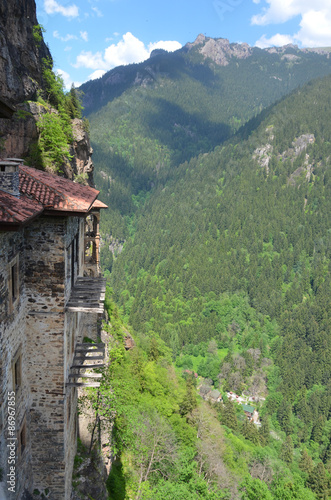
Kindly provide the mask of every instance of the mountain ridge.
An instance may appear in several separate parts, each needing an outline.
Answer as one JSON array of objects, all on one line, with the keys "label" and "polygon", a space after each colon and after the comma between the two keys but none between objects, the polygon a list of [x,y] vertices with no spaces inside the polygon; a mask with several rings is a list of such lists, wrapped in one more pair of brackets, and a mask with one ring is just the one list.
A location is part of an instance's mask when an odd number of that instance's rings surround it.
[{"label": "mountain ridge", "polygon": [[[138,85],[146,86],[155,82],[155,75],[161,76],[171,75],[171,60],[180,59],[183,65],[191,64],[193,58],[195,63],[205,64],[207,69],[212,62],[221,67],[227,66],[233,61],[242,61],[261,54],[272,56],[276,56],[290,64],[303,62],[312,56],[329,59],[330,51],[324,48],[299,49],[296,45],[290,44],[280,47],[274,47],[262,49],[257,47],[252,47],[245,43],[231,43],[225,38],[211,38],[199,33],[194,42],[187,42],[182,48],[170,53],[164,50],[153,51],[148,59],[143,62],[116,67],[107,72],[100,78],[86,82],[79,88],[84,92],[83,103],[87,115],[106,104],[109,100],[120,95],[131,86]],[[161,70],[165,65],[170,73]],[[164,64],[166,59],[169,64]]]}]

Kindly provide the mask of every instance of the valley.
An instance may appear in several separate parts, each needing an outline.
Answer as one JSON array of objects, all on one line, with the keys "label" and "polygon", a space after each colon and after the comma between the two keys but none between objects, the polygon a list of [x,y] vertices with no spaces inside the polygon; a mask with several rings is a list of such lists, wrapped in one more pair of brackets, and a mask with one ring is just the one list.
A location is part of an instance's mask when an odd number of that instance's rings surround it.
[{"label": "valley", "polygon": [[[110,207],[101,224],[102,238],[101,262],[108,285],[110,324],[117,325],[113,343],[114,354],[108,380],[114,394],[116,461],[109,480],[110,498],[165,499],[300,499],[329,498],[331,479],[331,411],[330,262],[331,240],[330,171],[331,137],[330,114],[331,68],[327,52],[301,51],[293,45],[267,51],[200,37],[172,55],[161,50],[144,63],[118,68],[83,86],[85,111],[89,119],[96,171],[95,179],[103,200]],[[247,409],[255,397],[260,426],[256,424],[227,396],[232,393],[246,397]],[[137,345],[127,352],[120,346],[128,328]],[[217,391],[224,401],[206,401],[201,396]],[[156,429],[163,429],[156,439]]]}]

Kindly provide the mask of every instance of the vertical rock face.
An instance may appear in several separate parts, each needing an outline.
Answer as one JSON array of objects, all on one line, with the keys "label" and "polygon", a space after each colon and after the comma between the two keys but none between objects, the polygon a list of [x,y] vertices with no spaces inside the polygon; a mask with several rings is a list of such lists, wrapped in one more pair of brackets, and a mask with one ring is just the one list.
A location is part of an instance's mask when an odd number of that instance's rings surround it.
[{"label": "vertical rock face", "polygon": [[36,6],[34,0],[2,0],[0,3],[0,97],[8,101],[14,105],[32,97],[35,93],[42,80],[42,72],[41,63],[43,58],[51,57],[50,53],[48,48],[42,39],[38,44],[33,37],[33,27],[38,25],[36,14]]},{"label": "vertical rock face", "polygon": [[84,124],[83,120],[77,119],[72,120],[73,134],[74,141],[72,145],[71,152],[73,154],[72,167],[75,174],[81,176],[82,174],[90,186],[94,187],[93,174],[93,165],[91,157],[93,150],[90,144],[90,140]]},{"label": "vertical rock face", "polygon": [[[0,98],[15,106],[18,111],[11,120],[0,119],[0,157],[8,157],[25,158],[30,155],[30,146],[38,142],[38,131],[36,123],[40,117],[41,109],[33,101],[36,96],[37,90],[43,87],[43,59],[52,57],[42,37],[42,33],[37,28],[37,37],[34,33],[38,25],[35,0],[0,0]],[[91,158],[92,152],[88,135],[84,129],[83,121],[75,119],[73,123],[73,131],[74,141],[71,147],[72,160],[70,165],[64,165],[64,175],[72,180],[79,176],[80,181],[93,186],[93,166]]]}]

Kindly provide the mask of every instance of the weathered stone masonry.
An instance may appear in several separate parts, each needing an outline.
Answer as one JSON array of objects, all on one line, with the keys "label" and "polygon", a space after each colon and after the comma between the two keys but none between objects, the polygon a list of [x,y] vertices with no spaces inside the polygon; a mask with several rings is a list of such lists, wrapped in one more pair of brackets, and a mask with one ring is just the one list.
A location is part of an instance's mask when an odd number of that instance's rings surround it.
[{"label": "weathered stone masonry", "polygon": [[[20,171],[20,196],[16,198],[7,191],[1,190],[1,171],[0,176],[0,401],[0,466],[6,476],[8,472],[7,428],[8,394],[13,389],[16,393],[16,433],[18,440],[16,451],[16,486],[15,493],[8,492],[7,485],[3,485],[8,499],[23,499],[28,493],[35,498],[41,498],[42,493],[52,500],[70,500],[73,461],[76,449],[77,421],[77,384],[70,383],[69,374],[74,360],[77,343],[97,330],[96,323],[100,313],[85,314],[84,302],[77,308],[68,308],[78,278],[91,273],[91,262],[85,266],[85,217],[106,207],[99,202],[95,203],[98,191],[21,166]],[[99,283],[97,264],[94,269],[95,283]],[[88,306],[89,311],[95,307],[93,303]],[[96,303],[96,312],[101,310]]]}]

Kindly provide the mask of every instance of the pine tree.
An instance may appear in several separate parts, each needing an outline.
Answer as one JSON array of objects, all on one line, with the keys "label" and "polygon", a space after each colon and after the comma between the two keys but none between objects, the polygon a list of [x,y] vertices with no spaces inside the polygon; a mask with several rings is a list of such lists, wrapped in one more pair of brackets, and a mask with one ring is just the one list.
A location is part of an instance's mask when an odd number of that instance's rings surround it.
[{"label": "pine tree", "polygon": [[288,463],[292,463],[293,459],[293,454],[294,448],[291,436],[289,435],[288,435],[282,445],[280,456],[281,459]]},{"label": "pine tree", "polygon": [[291,419],[291,404],[289,403],[284,399],[281,403],[278,409],[277,414],[277,418],[282,428],[286,433],[286,434],[290,434],[292,430]]},{"label": "pine tree", "polygon": [[256,427],[254,423],[246,418],[243,425],[242,434],[243,434],[245,438],[249,440],[255,444],[259,444],[260,443],[259,434]]},{"label": "pine tree", "polygon": [[311,437],[313,441],[317,442],[315,443],[320,443],[322,438],[324,426],[325,424],[325,417],[322,415],[320,415],[317,420],[315,425],[313,426],[312,433]]},{"label": "pine tree", "polygon": [[261,443],[266,446],[269,442],[270,438],[270,425],[269,418],[267,417],[265,417],[262,422],[262,424],[259,431]]},{"label": "pine tree", "polygon": [[325,469],[323,463],[319,462],[314,468],[310,474],[307,481],[307,486],[316,494],[317,498],[325,500],[328,498],[328,482]]},{"label": "pine tree", "polygon": [[196,394],[195,388],[194,386],[192,377],[188,377],[186,381],[186,392],[181,404],[180,405],[180,414],[183,416],[187,415],[192,412],[193,409],[197,407]]},{"label": "pine tree", "polygon": [[234,404],[231,400],[227,399],[221,407],[221,423],[234,430],[237,430],[238,426],[238,423]]},{"label": "pine tree", "polygon": [[312,459],[308,454],[307,450],[305,449],[304,449],[301,456],[299,463],[299,466],[300,470],[308,474],[310,474],[312,471],[314,467],[314,464]]}]

